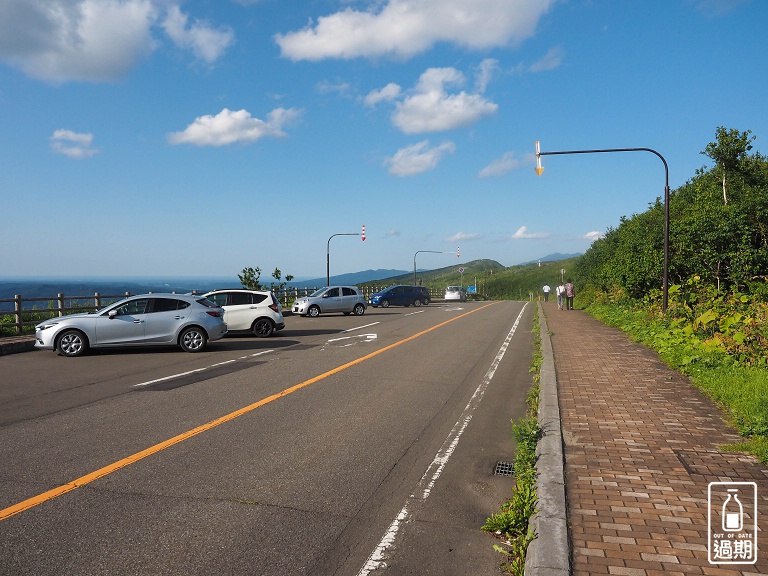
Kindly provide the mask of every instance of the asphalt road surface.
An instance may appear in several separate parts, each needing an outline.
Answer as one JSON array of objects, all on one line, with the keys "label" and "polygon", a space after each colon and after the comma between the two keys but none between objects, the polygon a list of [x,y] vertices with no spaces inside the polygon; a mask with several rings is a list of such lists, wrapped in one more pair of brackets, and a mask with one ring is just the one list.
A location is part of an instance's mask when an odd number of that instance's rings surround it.
[{"label": "asphalt road surface", "polygon": [[69,359],[45,350],[0,357],[0,575],[236,575],[499,574],[500,555],[492,549],[494,539],[478,528],[511,494],[512,478],[494,474],[496,462],[512,460],[514,448],[509,421],[525,414],[525,397],[531,385],[532,306],[519,302],[483,302],[368,310],[364,316],[287,317],[286,328],[273,338],[231,337],[211,344],[204,353],[189,354],[173,348],[98,352]]}]

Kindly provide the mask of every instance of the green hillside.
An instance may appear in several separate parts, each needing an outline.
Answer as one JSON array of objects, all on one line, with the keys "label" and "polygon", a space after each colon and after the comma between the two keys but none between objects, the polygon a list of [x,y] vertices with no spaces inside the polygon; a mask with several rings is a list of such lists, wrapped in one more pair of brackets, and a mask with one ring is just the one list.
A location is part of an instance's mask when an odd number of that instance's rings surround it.
[{"label": "green hillside", "polygon": [[[564,260],[525,264],[506,268],[497,261],[484,259],[472,261],[429,271],[417,271],[416,282],[436,291],[444,290],[446,286],[462,284],[459,268],[464,268],[463,279],[464,286],[477,284],[477,294],[490,299],[528,299],[530,292],[537,296],[545,282],[551,286],[553,292],[560,279],[560,269],[566,269],[565,276],[573,269],[576,258],[571,258]],[[360,285],[371,288],[380,288],[396,284],[412,284],[414,280],[413,273],[410,273]]]}]

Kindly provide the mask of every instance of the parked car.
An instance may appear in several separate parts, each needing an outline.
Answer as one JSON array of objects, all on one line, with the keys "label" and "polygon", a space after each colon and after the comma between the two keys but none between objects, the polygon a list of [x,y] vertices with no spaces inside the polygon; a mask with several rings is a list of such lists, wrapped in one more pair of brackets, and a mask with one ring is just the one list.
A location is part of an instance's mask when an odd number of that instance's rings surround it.
[{"label": "parked car", "polygon": [[373,294],[369,300],[369,304],[374,307],[380,306],[385,308],[391,305],[408,306],[412,305],[417,307],[423,305],[428,305],[431,301],[429,292],[426,287],[406,285],[396,285]]},{"label": "parked car", "polygon": [[209,292],[203,295],[224,309],[224,319],[229,333],[238,333],[251,332],[258,337],[269,337],[276,331],[282,330],[285,326],[281,305],[273,293],[269,291],[242,289],[222,289]]},{"label": "parked car", "polygon": [[187,352],[198,352],[205,349],[207,342],[221,339],[227,331],[224,319],[224,310],[205,297],[197,296],[159,293],[133,296],[107,306],[96,312],[83,313],[53,318],[40,323],[35,327],[36,347],[43,349],[57,350],[60,355],[71,357],[79,356],[91,348],[125,346],[177,345]]},{"label": "parked car", "polygon": [[292,305],[292,312],[304,316],[316,317],[322,313],[342,312],[346,315],[352,314],[363,315],[366,309],[366,303],[365,298],[359,288],[355,286],[329,286],[318,290],[306,297],[297,299]]},{"label": "parked car", "polygon": [[467,297],[465,292],[461,286],[449,286],[446,288],[444,300],[449,301],[453,301],[457,300],[461,302],[467,302]]}]

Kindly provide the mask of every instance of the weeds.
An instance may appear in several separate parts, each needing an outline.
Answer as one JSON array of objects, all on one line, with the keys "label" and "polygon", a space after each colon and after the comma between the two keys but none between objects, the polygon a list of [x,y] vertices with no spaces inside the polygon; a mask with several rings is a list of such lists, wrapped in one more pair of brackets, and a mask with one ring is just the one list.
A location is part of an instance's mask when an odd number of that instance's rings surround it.
[{"label": "weeds", "polygon": [[529,544],[537,537],[529,528],[529,521],[536,511],[537,496],[536,489],[536,448],[541,432],[538,422],[539,389],[540,371],[542,360],[538,313],[534,312],[534,357],[530,371],[533,375],[534,384],[526,398],[527,410],[526,416],[512,423],[512,434],[516,442],[514,465],[515,485],[512,491],[512,497],[502,505],[499,513],[491,514],[481,529],[495,534],[503,540],[504,545],[494,544],[494,549],[505,555],[506,559],[502,566],[510,574],[522,576],[524,572],[526,552]]}]

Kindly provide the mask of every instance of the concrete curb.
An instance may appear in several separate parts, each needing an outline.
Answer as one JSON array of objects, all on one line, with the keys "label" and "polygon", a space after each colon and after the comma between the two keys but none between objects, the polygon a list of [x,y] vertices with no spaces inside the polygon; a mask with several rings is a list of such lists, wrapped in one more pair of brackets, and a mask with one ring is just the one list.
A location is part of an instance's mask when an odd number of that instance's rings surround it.
[{"label": "concrete curb", "polygon": [[0,339],[0,356],[5,355],[35,350],[35,338],[31,336],[27,337],[11,337]]},{"label": "concrete curb", "polygon": [[537,481],[538,511],[532,518],[529,524],[537,536],[528,547],[524,574],[528,576],[567,576],[571,573],[565,492],[564,463],[563,444],[554,357],[550,338],[542,306],[539,301],[538,305],[543,362],[541,367],[540,398],[538,419],[542,432],[542,436],[537,446]]}]

